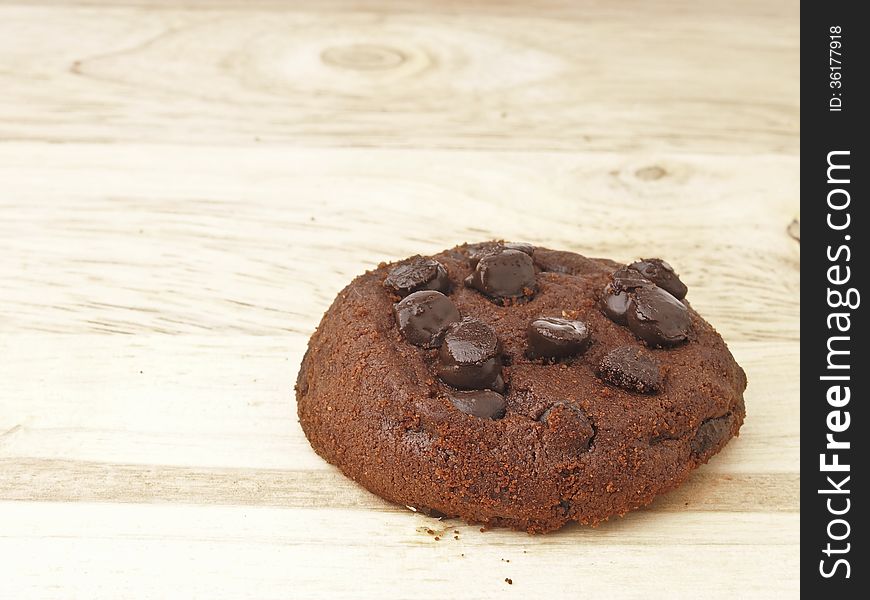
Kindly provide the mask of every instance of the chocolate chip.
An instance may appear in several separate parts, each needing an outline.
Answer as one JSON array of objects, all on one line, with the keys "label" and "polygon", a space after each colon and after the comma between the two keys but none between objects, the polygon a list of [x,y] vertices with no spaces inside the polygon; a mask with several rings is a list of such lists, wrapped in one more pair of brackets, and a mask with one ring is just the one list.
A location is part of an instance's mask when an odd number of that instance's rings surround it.
[{"label": "chocolate chip", "polygon": [[476,319],[467,317],[448,327],[439,355],[438,375],[446,383],[460,389],[483,389],[502,386],[501,377],[501,364],[498,339],[494,331],[484,323]]},{"label": "chocolate chip", "polygon": [[489,242],[477,246],[472,249],[469,258],[469,262],[472,268],[476,267],[480,259],[484,256],[499,253],[506,249],[516,250],[532,256],[535,249],[533,245],[523,242]]},{"label": "chocolate chip", "polygon": [[615,292],[626,291],[631,291],[644,286],[650,285],[652,282],[637,271],[626,267],[623,267],[614,272],[611,277],[611,284]]},{"label": "chocolate chip", "polygon": [[724,441],[731,429],[733,422],[733,415],[729,413],[723,416],[709,419],[702,422],[690,444],[692,453],[697,457],[702,457],[715,448]]},{"label": "chocolate chip", "polygon": [[529,355],[535,357],[560,358],[580,353],[587,349],[591,340],[590,331],[587,325],[583,321],[551,317],[541,317],[531,322],[527,329],[527,338]]},{"label": "chocolate chip", "polygon": [[608,318],[617,323],[623,325],[627,324],[626,317],[630,300],[629,296],[629,292],[624,291],[616,292],[612,284],[607,284],[601,298],[600,305],[602,311]]},{"label": "chocolate chip", "polygon": [[506,242],[502,245],[506,249],[518,250],[530,256],[532,256],[536,247],[526,242]]},{"label": "chocolate chip", "polygon": [[626,315],[626,319],[629,329],[639,338],[643,340],[649,345],[654,347],[671,346],[686,340],[691,324],[687,308],[678,300],[668,292],[656,286],[646,286],[636,289],[631,295],[631,300]]},{"label": "chocolate chip", "polygon": [[628,268],[636,271],[646,278],[671,294],[678,299],[682,299],[686,296],[688,289],[675,272],[672,266],[663,260],[658,258],[649,258],[629,264]]},{"label": "chocolate chip", "polygon": [[636,346],[620,346],[609,352],[600,362],[598,370],[599,375],[604,381],[627,390],[642,393],[653,393],[661,389],[662,383],[662,378],[658,361],[648,351]]},{"label": "chocolate chip", "polygon": [[658,259],[646,259],[614,272],[600,299],[600,306],[603,313],[614,322],[628,326],[636,336],[645,341],[648,345],[656,347],[674,345],[687,339],[691,323],[687,309],[676,297],[646,277],[647,274],[673,289],[685,293],[685,287],[667,263]]},{"label": "chocolate chip", "polygon": [[445,293],[449,290],[449,280],[445,267],[440,263],[432,259],[415,256],[406,263],[393,268],[384,281],[384,286],[402,296],[406,296],[413,292],[423,290],[435,290]]},{"label": "chocolate chip", "polygon": [[449,399],[456,408],[462,412],[476,417],[495,420],[503,417],[505,413],[505,401],[502,395],[489,390],[482,390],[464,391],[452,390],[447,393]]},{"label": "chocolate chip", "polygon": [[468,260],[471,267],[475,269],[481,258],[488,255],[500,252],[502,248],[496,245],[489,244],[491,245],[484,245],[477,247],[470,252]]},{"label": "chocolate chip", "polygon": [[641,287],[653,285],[651,281],[645,278],[637,271],[624,267],[619,269],[611,275],[611,280],[606,286],[600,300],[600,306],[603,313],[610,319],[619,324],[625,325],[632,292]]},{"label": "chocolate chip", "polygon": [[460,320],[460,314],[450,299],[439,291],[427,290],[412,293],[393,306],[393,310],[398,327],[407,341],[412,344],[428,348],[435,347],[441,344],[441,340],[444,332],[449,325]]},{"label": "chocolate chip", "polygon": [[474,273],[465,279],[465,284],[495,298],[517,297],[531,294],[535,287],[535,273],[532,259],[526,254],[518,250],[505,249],[500,252],[482,255],[476,266]]}]

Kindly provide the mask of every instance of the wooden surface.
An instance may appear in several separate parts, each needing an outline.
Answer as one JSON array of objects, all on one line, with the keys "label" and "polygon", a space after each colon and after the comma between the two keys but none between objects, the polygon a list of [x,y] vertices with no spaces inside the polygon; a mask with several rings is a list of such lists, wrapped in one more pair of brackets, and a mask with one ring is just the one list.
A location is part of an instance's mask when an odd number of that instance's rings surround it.
[{"label": "wooden surface", "polygon": [[[0,2],[0,598],[365,598],[790,597],[798,594],[799,244],[788,231],[798,212],[798,5],[787,1],[525,2],[425,2],[133,1],[64,0]],[[643,510],[593,529],[573,526],[542,537],[440,522],[388,505],[345,479],[311,452],[296,420],[292,386],[308,336],[340,287],[377,262],[494,236],[622,259],[658,254],[672,261],[689,285],[693,305],[716,325],[749,375],[743,434],[679,489]]]}]

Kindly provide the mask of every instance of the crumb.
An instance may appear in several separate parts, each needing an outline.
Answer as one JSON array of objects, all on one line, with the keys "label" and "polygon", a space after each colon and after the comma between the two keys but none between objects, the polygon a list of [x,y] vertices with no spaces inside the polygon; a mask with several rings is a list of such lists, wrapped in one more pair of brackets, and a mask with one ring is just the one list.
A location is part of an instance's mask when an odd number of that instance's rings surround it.
[{"label": "crumb", "polygon": [[460,532],[460,531],[455,529],[454,532],[455,534],[459,534]]},{"label": "crumb", "polygon": [[434,531],[431,529],[427,529],[426,532],[427,534],[432,535],[434,534]]},{"label": "crumb", "polygon": [[512,585],[513,583],[512,579],[510,578],[505,578],[505,582],[509,585]]},{"label": "crumb", "polygon": [[478,530],[482,533],[485,532],[485,528],[481,528]]},{"label": "crumb", "polygon": [[459,540],[459,536],[458,535],[454,535],[454,539],[457,540]]},{"label": "crumb", "polygon": [[434,539],[436,541],[440,541],[441,538],[439,536],[435,536]]}]

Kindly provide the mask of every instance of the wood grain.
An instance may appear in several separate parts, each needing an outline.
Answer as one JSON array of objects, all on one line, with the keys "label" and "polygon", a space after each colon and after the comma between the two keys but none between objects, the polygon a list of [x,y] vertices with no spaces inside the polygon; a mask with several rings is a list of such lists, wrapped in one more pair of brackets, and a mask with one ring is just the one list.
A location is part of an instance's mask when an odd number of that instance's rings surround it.
[{"label": "wood grain", "polygon": [[383,260],[397,259],[416,252],[438,251],[464,241],[498,238],[515,239],[626,260],[648,255],[668,256],[692,286],[691,302],[730,339],[798,339],[799,244],[787,233],[798,203],[797,157],[586,154],[573,153],[269,148],[200,148],[194,152],[174,146],[115,146],[109,154],[100,145],[42,145],[21,143],[0,148],[0,174],[8,193],[0,202],[7,217],[0,222],[0,251],[18,260],[0,262],[0,275],[11,287],[0,299],[0,315],[8,331],[243,334],[310,333],[334,296],[350,279]]},{"label": "wood grain", "polygon": [[[799,591],[799,236],[791,225],[798,216],[798,3],[792,2],[498,0],[491,2],[159,0],[0,0],[0,453],[0,598],[488,598],[503,597],[714,598],[795,597]],[[717,327],[748,374],[747,419],[739,437],[681,487],[645,509],[594,528],[571,526],[550,536],[533,536],[435,520],[386,503],[357,486],[313,454],[297,422],[292,386],[308,337],[337,292],[353,277],[383,261],[487,238],[506,238],[625,260],[656,254],[671,260],[689,284],[691,304]]]},{"label": "wood grain", "polygon": [[12,1],[0,6],[0,87],[6,91],[0,105],[0,137],[8,140],[246,145],[294,142],[322,146],[657,151],[798,153],[798,2],[740,2],[724,8],[716,2],[596,2],[504,3],[484,3],[473,9],[454,1],[433,9],[434,3],[299,3],[237,2],[168,2],[158,11],[147,3],[64,2],[50,9]]},{"label": "wood grain", "polygon": [[[622,599],[665,592],[670,599],[715,595],[768,598],[773,581],[780,595],[797,596],[798,514],[760,515],[717,513],[694,517],[673,513],[635,513],[598,529],[580,529],[543,538],[498,531],[481,534],[476,528],[451,523],[443,530],[430,519],[414,515],[315,508],[297,511],[268,508],[202,507],[156,505],[0,503],[9,524],[0,535],[0,548],[8,568],[17,575],[0,583],[17,596],[34,589],[80,597],[113,596],[239,598],[284,598],[312,590],[326,598],[433,597],[491,598],[570,597],[591,594]],[[753,542],[760,527],[771,532],[764,544]],[[425,530],[433,526],[446,537],[436,542]],[[734,574],[759,572],[756,578],[741,579]],[[659,574],[655,581],[645,580],[640,573]],[[715,561],[713,565],[699,564],[699,556]]]}]

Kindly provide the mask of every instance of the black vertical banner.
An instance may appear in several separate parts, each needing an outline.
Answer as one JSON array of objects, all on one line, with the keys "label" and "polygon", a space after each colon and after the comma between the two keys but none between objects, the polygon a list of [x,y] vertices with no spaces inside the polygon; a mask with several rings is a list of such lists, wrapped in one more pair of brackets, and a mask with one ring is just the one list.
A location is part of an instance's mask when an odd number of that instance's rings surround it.
[{"label": "black vertical banner", "polygon": [[868,8],[862,2],[816,2],[804,2],[801,8],[801,220],[802,300],[801,323],[801,591],[811,597],[846,598],[866,597],[870,582],[866,546],[870,541],[866,531],[867,496],[868,472],[866,467],[870,429],[867,405],[870,400],[870,353],[866,351],[869,295],[866,285],[870,263],[867,245],[870,222],[868,218],[868,124],[870,107],[866,80],[870,71],[867,49],[870,38],[870,22],[858,16]]}]

